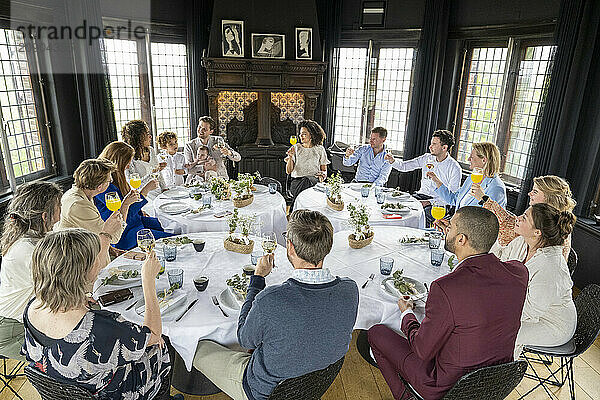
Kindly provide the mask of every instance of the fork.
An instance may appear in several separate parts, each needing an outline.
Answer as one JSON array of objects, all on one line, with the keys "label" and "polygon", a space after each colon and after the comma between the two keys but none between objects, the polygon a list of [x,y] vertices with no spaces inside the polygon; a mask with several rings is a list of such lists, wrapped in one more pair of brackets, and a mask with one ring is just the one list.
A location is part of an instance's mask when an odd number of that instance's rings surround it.
[{"label": "fork", "polygon": [[363,290],[368,284],[368,283],[374,279],[375,275],[376,274],[372,273],[367,280],[362,286]]},{"label": "fork", "polygon": [[216,305],[221,310],[222,314],[226,317],[228,317],[228,316],[225,312],[220,305],[218,300],[216,296],[212,296],[212,300],[215,306]]}]

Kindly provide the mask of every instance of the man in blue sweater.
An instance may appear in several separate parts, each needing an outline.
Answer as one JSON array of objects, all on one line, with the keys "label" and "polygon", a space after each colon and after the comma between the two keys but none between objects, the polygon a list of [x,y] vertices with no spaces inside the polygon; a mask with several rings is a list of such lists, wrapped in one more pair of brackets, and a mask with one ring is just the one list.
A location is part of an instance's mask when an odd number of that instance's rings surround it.
[{"label": "man in blue sweater", "polygon": [[294,268],[292,276],[282,284],[265,288],[265,277],[270,273],[273,266],[273,254],[261,258],[251,279],[245,303],[241,308],[238,325],[238,339],[241,346],[254,350],[252,354],[230,350],[212,341],[200,341],[196,350],[193,365],[211,380],[218,387],[235,400],[266,400],[278,383],[287,378],[300,376],[326,367],[343,357],[348,349],[358,309],[358,287],[352,279],[333,276],[323,265],[324,258],[330,252],[333,242],[333,228],[328,219],[320,212],[305,210],[295,210],[290,217],[287,234],[287,256]]}]

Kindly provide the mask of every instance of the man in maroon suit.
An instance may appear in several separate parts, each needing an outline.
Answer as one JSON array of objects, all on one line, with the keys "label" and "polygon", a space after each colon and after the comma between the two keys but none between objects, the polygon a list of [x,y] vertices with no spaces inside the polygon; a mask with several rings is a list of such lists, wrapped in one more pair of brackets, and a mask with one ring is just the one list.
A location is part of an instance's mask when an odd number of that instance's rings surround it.
[{"label": "man in maroon suit", "polygon": [[467,206],[459,209],[450,221],[446,230],[446,249],[454,253],[460,262],[453,272],[432,282],[425,309],[425,317],[420,325],[412,311],[412,302],[400,298],[398,305],[401,311],[401,329],[407,340],[384,325],[373,326],[368,332],[368,339],[378,365],[395,398],[400,399],[409,397],[398,373],[425,399],[440,399],[464,374],[482,367],[512,361],[516,336],[520,326],[520,318],[526,294],[528,275],[526,267],[519,261],[501,262],[494,254],[487,254],[498,236],[499,224],[494,214],[484,208]]}]

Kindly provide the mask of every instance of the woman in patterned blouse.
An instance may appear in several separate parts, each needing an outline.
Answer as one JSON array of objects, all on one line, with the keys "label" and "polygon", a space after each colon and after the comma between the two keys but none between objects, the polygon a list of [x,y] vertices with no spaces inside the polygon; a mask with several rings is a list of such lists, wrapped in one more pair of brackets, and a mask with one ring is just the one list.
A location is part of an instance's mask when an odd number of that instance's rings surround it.
[{"label": "woman in patterned blouse", "polygon": [[89,310],[86,295],[87,284],[96,280],[98,273],[106,264],[106,254],[100,254],[100,241],[98,235],[83,229],[68,229],[63,231],[48,233],[37,245],[32,256],[32,271],[36,296],[28,305],[24,313],[25,337],[24,351],[31,366],[59,381],[76,384],[90,391],[99,399],[169,399],[170,381],[170,357],[162,337],[162,326],[159,305],[155,289],[155,278],[161,267],[154,252],[149,254],[141,270],[143,291],[146,309],[143,327],[126,321],[117,313]]},{"label": "woman in patterned blouse", "polygon": [[[533,188],[529,193],[530,205],[541,203],[545,203],[550,205],[561,211],[568,211],[572,212],[576,204],[574,200],[568,183],[562,178],[551,175],[533,178],[534,183]],[[514,229],[517,217],[502,207],[492,199],[487,198],[482,207],[489,209],[496,215],[500,224],[500,232],[498,238],[498,245],[505,246],[518,236]],[[571,235],[569,235],[565,241],[563,249],[563,254],[567,260],[571,246]],[[482,190],[473,188],[471,194],[481,202],[485,195]]]}]

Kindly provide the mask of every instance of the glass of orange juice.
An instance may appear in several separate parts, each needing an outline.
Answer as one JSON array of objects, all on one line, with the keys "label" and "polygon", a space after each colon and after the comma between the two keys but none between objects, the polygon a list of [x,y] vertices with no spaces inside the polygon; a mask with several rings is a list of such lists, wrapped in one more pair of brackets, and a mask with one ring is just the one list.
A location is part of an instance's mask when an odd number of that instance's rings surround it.
[{"label": "glass of orange juice", "polygon": [[482,182],[484,178],[483,169],[479,167],[474,167],[470,176],[471,179],[473,183],[478,184]]},{"label": "glass of orange juice", "polygon": [[291,137],[290,135],[289,141],[291,145],[293,145],[297,144],[297,137],[296,135],[292,135]]},{"label": "glass of orange juice", "polygon": [[436,220],[439,220],[443,219],[446,214],[446,209],[444,205],[440,203],[435,203],[435,201],[432,205],[431,212],[432,217]]},{"label": "glass of orange juice", "polygon": [[137,173],[131,173],[129,176],[129,182],[132,188],[137,189],[141,186],[141,179],[139,174]]},{"label": "glass of orange juice", "polygon": [[111,211],[114,212],[120,209],[121,207],[121,200],[117,193],[115,192],[109,192],[105,194],[105,200],[107,208]]}]

